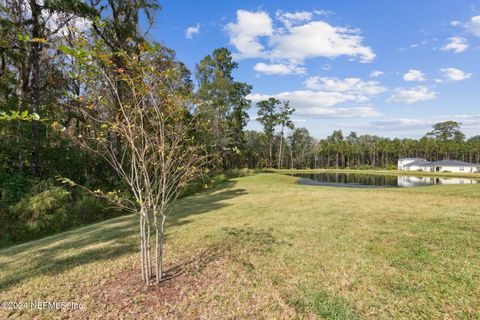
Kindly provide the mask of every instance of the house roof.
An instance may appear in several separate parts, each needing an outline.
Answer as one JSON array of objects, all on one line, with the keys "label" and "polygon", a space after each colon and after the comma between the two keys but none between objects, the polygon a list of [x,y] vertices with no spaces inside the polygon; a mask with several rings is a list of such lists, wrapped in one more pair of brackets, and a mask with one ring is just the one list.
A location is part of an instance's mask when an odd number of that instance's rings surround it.
[{"label": "house roof", "polygon": [[463,161],[451,160],[440,160],[442,161],[437,161],[432,163],[432,165],[439,166],[450,166],[469,167],[475,167],[479,166],[480,168],[480,164],[476,164],[464,162]]},{"label": "house roof", "polygon": [[405,166],[405,167],[416,166],[427,166],[432,165],[432,162],[427,161],[423,159],[419,159],[406,165]]}]

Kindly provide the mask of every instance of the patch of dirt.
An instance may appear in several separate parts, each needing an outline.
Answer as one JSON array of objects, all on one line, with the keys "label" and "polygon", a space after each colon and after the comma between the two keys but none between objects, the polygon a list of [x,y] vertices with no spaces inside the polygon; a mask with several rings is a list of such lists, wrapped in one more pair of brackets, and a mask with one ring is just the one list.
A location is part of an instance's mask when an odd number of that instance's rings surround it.
[{"label": "patch of dirt", "polygon": [[178,304],[188,298],[191,293],[207,285],[208,279],[202,275],[202,271],[206,266],[217,258],[217,253],[212,251],[205,251],[190,259],[171,265],[165,266],[164,278],[159,285],[146,286],[141,277],[139,265],[135,265],[108,279],[87,293],[93,304],[85,306],[84,310],[75,310],[63,319],[158,319],[178,319]]},{"label": "patch of dirt", "polygon": [[[70,299],[82,304],[83,309],[79,310],[44,311],[32,313],[29,319],[163,319],[291,319],[298,318],[295,309],[286,302],[279,289],[274,285],[269,277],[265,277],[261,258],[270,255],[272,246],[279,243],[268,230],[253,230],[246,228],[230,228],[225,230],[225,238],[204,251],[175,263],[165,265],[164,279],[159,285],[145,286],[142,279],[139,264],[136,256],[131,256],[115,268],[93,269],[84,282],[78,275],[64,291],[72,292]],[[44,299],[59,300],[59,297],[49,296]]]}]

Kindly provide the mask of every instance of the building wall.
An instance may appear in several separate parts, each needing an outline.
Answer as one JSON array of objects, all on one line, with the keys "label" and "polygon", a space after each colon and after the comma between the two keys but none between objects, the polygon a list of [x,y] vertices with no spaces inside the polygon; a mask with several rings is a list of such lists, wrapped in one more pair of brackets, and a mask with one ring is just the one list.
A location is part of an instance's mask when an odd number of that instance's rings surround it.
[{"label": "building wall", "polygon": [[398,160],[397,163],[397,169],[400,170],[405,170],[404,166],[417,160],[415,159],[405,159],[401,160]]},{"label": "building wall", "polygon": [[480,172],[479,167],[471,167],[467,166],[463,167],[458,166],[436,166],[435,168],[435,172],[437,167],[441,167],[440,168],[439,172],[448,172],[463,173]]},{"label": "building wall", "polygon": [[405,166],[419,159],[403,159],[397,161],[397,170],[420,171],[436,171],[436,168],[439,167],[440,168],[439,172],[445,172],[466,173],[480,173],[480,165],[477,167],[467,166],[463,167],[459,166],[414,166],[406,167]]},{"label": "building wall", "polygon": [[429,166],[408,166],[410,167],[406,167],[402,170],[415,171],[426,171],[428,172],[433,171],[433,167]]},{"label": "building wall", "polygon": [[410,167],[405,167],[404,170],[412,171],[416,171],[423,170],[423,167],[415,166],[408,166]]}]

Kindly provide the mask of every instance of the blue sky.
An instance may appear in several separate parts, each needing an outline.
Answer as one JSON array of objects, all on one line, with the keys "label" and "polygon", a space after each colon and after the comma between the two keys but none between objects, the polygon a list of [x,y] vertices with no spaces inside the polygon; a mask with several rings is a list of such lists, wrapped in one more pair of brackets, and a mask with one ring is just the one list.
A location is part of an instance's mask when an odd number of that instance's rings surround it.
[{"label": "blue sky", "polygon": [[[240,68],[234,73],[235,79],[254,85],[251,98],[254,102],[270,96],[289,101],[297,110],[294,119],[297,127],[305,127],[317,138],[325,137],[335,129],[392,137],[422,137],[436,121],[455,120],[463,123],[463,130],[468,136],[480,134],[480,111],[478,103],[480,96],[480,1],[445,0],[399,1],[372,0],[354,1],[193,1],[171,0],[161,2],[163,8],[151,30],[152,37],[176,51],[179,59],[183,61],[193,70],[196,63],[216,48],[226,47],[233,52]],[[261,129],[255,121],[256,108],[250,109],[249,129]]]}]

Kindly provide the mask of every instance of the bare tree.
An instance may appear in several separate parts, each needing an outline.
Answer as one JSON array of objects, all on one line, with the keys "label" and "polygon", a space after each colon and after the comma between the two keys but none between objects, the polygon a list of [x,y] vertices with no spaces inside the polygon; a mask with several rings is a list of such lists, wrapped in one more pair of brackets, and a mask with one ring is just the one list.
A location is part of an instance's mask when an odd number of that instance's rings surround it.
[{"label": "bare tree", "polygon": [[[165,64],[159,47],[141,46],[139,55],[130,55],[120,52],[111,54],[105,53],[104,48],[94,45],[90,47],[68,48],[61,49],[72,57],[80,70],[76,77],[82,77],[82,83],[88,84],[82,89],[82,95],[73,107],[78,108],[87,120],[82,129],[70,132],[73,139],[82,146],[104,158],[128,187],[131,197],[122,196],[118,193],[110,193],[119,205],[138,214],[140,230],[140,255],[142,275],[146,284],[159,283],[162,277],[163,249],[166,219],[171,214],[173,206],[187,183],[203,174],[214,157],[208,150],[212,150],[211,146],[201,145],[196,137],[206,128],[192,109],[191,95],[185,90],[179,90],[183,77],[181,68],[175,63]],[[125,68],[118,69],[113,61],[123,60]],[[155,247],[153,256],[150,240],[155,232]],[[119,94],[118,82],[122,82],[122,95]],[[118,149],[119,141],[123,146]]]}]

